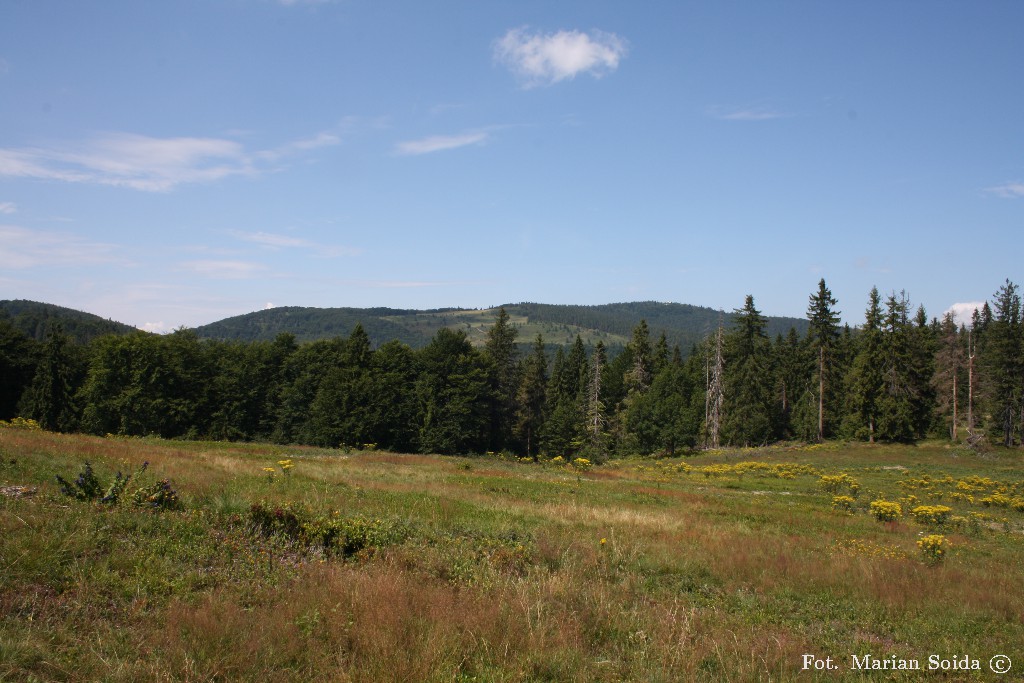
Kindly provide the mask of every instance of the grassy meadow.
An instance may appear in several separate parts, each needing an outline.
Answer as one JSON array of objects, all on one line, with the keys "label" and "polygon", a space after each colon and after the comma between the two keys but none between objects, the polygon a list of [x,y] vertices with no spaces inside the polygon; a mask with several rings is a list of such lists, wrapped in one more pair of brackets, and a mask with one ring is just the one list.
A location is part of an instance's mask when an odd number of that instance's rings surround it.
[{"label": "grassy meadow", "polygon": [[[624,460],[593,468],[517,462],[496,457],[462,458],[260,445],[90,437],[0,428],[0,681],[559,681],[1018,680],[1024,669],[1024,470],[1019,451],[978,453],[938,443],[910,446],[834,444],[717,451],[675,460]],[[54,475],[73,483],[87,460],[105,487],[118,472],[138,472],[115,505],[63,496]],[[981,671],[851,672],[850,655],[891,659],[974,658]],[[156,509],[130,492],[169,479],[181,509]],[[878,521],[870,507],[878,499],[901,505],[895,521]],[[803,670],[804,654],[833,658],[835,671]],[[991,656],[1010,656],[1014,670],[1002,679],[988,671]],[[917,542],[933,534],[946,540],[929,554]]]}]

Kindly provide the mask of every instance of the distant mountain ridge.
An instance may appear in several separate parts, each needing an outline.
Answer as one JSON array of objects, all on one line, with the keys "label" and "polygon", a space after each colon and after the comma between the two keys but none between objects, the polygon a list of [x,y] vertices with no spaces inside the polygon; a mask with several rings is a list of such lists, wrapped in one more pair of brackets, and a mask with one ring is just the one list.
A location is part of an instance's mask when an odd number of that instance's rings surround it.
[{"label": "distant mountain ridge", "polygon": [[59,324],[65,334],[80,343],[87,343],[97,337],[109,334],[121,335],[139,331],[137,328],[89,313],[52,304],[23,300],[1,300],[0,305],[0,318],[8,318],[14,327],[37,341],[45,340],[53,326]]},{"label": "distant mountain ridge", "polygon": [[[269,340],[283,332],[293,333],[300,342],[348,335],[357,323],[361,323],[375,347],[395,338],[416,349],[426,346],[441,327],[461,328],[475,345],[482,345],[500,307],[488,309],[463,309],[455,308],[424,310],[377,308],[333,308],[281,307],[236,316],[195,328],[196,333],[203,338],[246,341]],[[517,331],[520,345],[529,345],[539,333],[549,345],[570,345],[578,333],[587,345],[602,341],[609,349],[622,348],[628,341],[633,329],[642,319],[648,322],[653,340],[664,331],[670,346],[678,344],[684,353],[714,330],[720,321],[728,328],[733,314],[709,308],[685,304],[648,301],[594,305],[554,305],[527,302],[503,305]],[[769,335],[784,334],[793,326],[802,333],[808,328],[806,319],[784,317],[768,317],[766,330]]]},{"label": "distant mountain ridge", "polygon": [[[425,347],[442,327],[462,329],[474,345],[483,345],[500,307],[485,309],[440,308],[430,309],[279,307],[226,318],[194,329],[199,338],[248,342],[273,339],[281,333],[291,333],[300,342],[350,335],[356,324],[362,324],[375,348],[395,339],[415,349]],[[613,353],[627,344],[633,330],[642,319],[647,321],[653,343],[663,331],[670,346],[679,345],[684,354],[715,330],[721,320],[727,329],[731,325],[732,313],[695,305],[647,301],[591,305],[557,305],[526,302],[503,305],[518,333],[517,342],[525,349],[540,334],[549,346],[571,345],[578,334],[588,346],[601,341]],[[0,318],[8,318],[14,326],[36,340],[43,340],[53,324],[60,324],[66,334],[82,344],[105,334],[126,334],[140,332],[137,328],[88,313],[51,304],[21,300],[0,300]],[[766,331],[771,337],[786,333],[793,326],[801,335],[808,328],[805,318],[767,317]]]}]

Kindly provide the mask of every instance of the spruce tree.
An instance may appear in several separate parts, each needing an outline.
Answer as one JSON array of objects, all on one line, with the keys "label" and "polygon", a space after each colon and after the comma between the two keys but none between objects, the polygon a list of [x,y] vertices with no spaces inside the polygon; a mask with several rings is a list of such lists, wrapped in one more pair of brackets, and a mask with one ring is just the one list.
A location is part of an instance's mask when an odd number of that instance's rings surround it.
[{"label": "spruce tree", "polygon": [[990,312],[991,319],[985,324],[981,357],[984,370],[984,385],[987,402],[994,426],[1004,446],[1012,446],[1022,418],[1022,390],[1024,386],[1024,332],[1022,326],[1021,298],[1017,285],[1007,279],[995,294],[993,304],[994,312]]},{"label": "spruce tree", "polygon": [[582,444],[585,430],[585,385],[587,378],[587,363],[585,349],[579,334],[567,355],[560,347],[557,351],[548,391],[548,405],[549,411],[543,430],[543,449],[551,456],[571,457]]},{"label": "spruce tree", "polygon": [[464,331],[441,328],[428,346],[418,352],[420,370],[416,390],[421,405],[420,414],[422,420],[418,436],[421,451],[428,453],[453,454],[480,452],[487,449],[489,420],[487,398],[490,394],[486,359],[471,346]]},{"label": "spruce tree", "polygon": [[747,295],[743,309],[734,310],[733,328],[725,339],[726,356],[725,361],[722,435],[727,443],[746,446],[765,444],[772,437],[772,427],[770,357],[770,343],[764,331],[766,320],[754,305],[753,296]]},{"label": "spruce tree", "polygon": [[773,349],[773,359],[776,412],[778,418],[777,431],[780,438],[790,438],[794,433],[793,420],[794,404],[804,392],[807,383],[805,370],[804,347],[795,328],[791,327],[786,337],[778,336]]},{"label": "spruce tree", "polygon": [[846,380],[848,407],[844,430],[847,434],[856,438],[863,438],[874,444],[878,430],[878,419],[881,398],[884,391],[882,331],[883,318],[879,294],[877,288],[873,287],[869,295],[869,304],[865,314],[865,323],[856,343],[857,349]]},{"label": "spruce tree", "polygon": [[882,364],[884,388],[878,403],[878,434],[881,439],[891,441],[912,441],[915,435],[914,412],[915,388],[911,374],[912,360],[912,335],[909,314],[910,301],[905,292],[901,291],[898,297],[894,292],[887,297],[882,339]]},{"label": "spruce tree", "polygon": [[77,407],[74,396],[81,372],[69,338],[58,325],[51,331],[45,344],[33,379],[21,401],[20,411],[23,416],[36,420],[42,428],[53,431],[74,431],[78,425]]},{"label": "spruce tree", "polygon": [[651,373],[652,377],[656,376],[670,361],[671,357],[667,340],[666,333],[662,331],[652,351],[651,362]]},{"label": "spruce tree", "polygon": [[632,366],[625,377],[627,395],[643,393],[650,385],[653,367],[652,352],[649,337],[649,330],[646,320],[641,320],[639,324],[634,328],[629,346],[632,358]]},{"label": "spruce tree", "polygon": [[382,345],[372,353],[369,392],[369,402],[372,407],[372,426],[369,439],[381,447],[402,452],[412,452],[418,449],[418,426],[421,421],[416,393],[409,388],[414,387],[417,379],[416,357],[411,348],[395,339]]},{"label": "spruce tree", "polygon": [[931,382],[936,394],[936,408],[937,416],[946,426],[946,432],[951,440],[956,441],[958,437],[958,429],[961,411],[959,397],[964,383],[966,364],[966,352],[952,312],[946,312],[939,327],[938,340],[938,348],[935,354],[935,370]]},{"label": "spruce tree", "polygon": [[[816,357],[816,367],[815,378],[817,387],[817,440],[822,442],[827,432],[831,432],[831,410],[833,401],[826,397],[833,386],[835,375],[833,361],[834,350],[838,339],[839,312],[832,308],[837,304],[823,278],[819,282],[818,291],[810,297],[807,314],[809,322],[808,339]],[[830,410],[827,418],[826,407]]]},{"label": "spruce tree", "polygon": [[590,379],[587,385],[586,414],[586,434],[588,450],[588,455],[593,459],[602,459],[606,454],[606,424],[605,405],[602,392],[602,379],[607,367],[605,347],[602,341],[598,341],[591,359]]},{"label": "spruce tree", "polygon": [[925,438],[934,424],[936,397],[932,378],[935,373],[935,354],[937,347],[937,320],[934,328],[928,321],[926,312],[923,305],[918,307],[914,319],[908,328],[909,338],[909,357],[908,380],[910,387],[912,421],[915,438]]},{"label": "spruce tree", "polygon": [[19,398],[23,395],[34,376],[39,344],[13,325],[6,316],[0,316],[0,419],[6,420],[17,416]]},{"label": "spruce tree", "polygon": [[516,344],[517,330],[510,322],[510,317],[503,306],[498,312],[494,325],[489,329],[484,347],[484,355],[489,363],[489,380],[491,395],[489,404],[490,416],[490,445],[492,450],[501,450],[511,445],[516,422],[517,398],[522,370],[520,365],[518,348]]},{"label": "spruce tree", "polygon": [[373,379],[371,375],[372,352],[369,338],[361,324],[357,323],[349,337],[343,344],[339,362],[327,371],[310,406],[309,424],[304,439],[316,446],[336,447],[342,444],[358,447],[367,443],[376,443],[375,433],[380,431],[377,421],[376,407],[373,403]]},{"label": "spruce tree", "polygon": [[536,459],[539,443],[539,435],[543,429],[547,405],[547,360],[542,335],[538,333],[533,346],[533,352],[526,359],[518,396],[518,414],[517,427],[520,440],[524,443],[527,455]]}]

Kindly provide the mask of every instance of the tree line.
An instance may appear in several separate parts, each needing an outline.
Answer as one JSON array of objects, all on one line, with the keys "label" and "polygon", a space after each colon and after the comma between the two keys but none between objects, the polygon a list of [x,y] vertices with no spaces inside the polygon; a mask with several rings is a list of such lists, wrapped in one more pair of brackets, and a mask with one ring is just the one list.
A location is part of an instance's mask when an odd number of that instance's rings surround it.
[{"label": "tree line", "polygon": [[90,433],[306,444],[327,447],[374,445],[395,451],[457,454],[508,451],[520,456],[585,457],[598,461],[618,455],[664,453],[726,445],[753,446],[781,440],[817,441],[832,438],[909,442],[930,436],[1017,445],[1024,439],[1024,327],[1019,287],[1007,280],[965,326],[949,315],[929,320],[923,307],[913,308],[907,294],[870,292],[862,324],[841,326],[837,303],[823,279],[808,300],[806,334],[766,335],[766,321],[750,295],[716,331],[684,353],[640,320],[624,350],[612,357],[600,341],[589,349],[578,336],[572,345],[550,348],[538,334],[528,352],[521,351],[515,327],[501,308],[482,348],[473,347],[462,330],[441,328],[426,347],[416,350],[397,340],[374,348],[360,323],[348,336],[299,344],[291,333],[256,342],[202,340],[187,329],[162,336],[141,333],[102,336],[86,344],[75,343],[56,325],[41,343],[0,319],[0,417],[32,417],[46,429]]}]

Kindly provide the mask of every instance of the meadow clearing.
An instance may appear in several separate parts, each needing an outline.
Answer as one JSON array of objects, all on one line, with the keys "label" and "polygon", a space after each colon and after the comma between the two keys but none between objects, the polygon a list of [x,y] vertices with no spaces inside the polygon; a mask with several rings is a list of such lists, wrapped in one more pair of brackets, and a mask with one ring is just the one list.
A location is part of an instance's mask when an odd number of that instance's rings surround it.
[{"label": "meadow clearing", "polygon": [[[1019,450],[980,453],[934,441],[916,446],[838,444],[716,451],[675,459],[624,459],[601,465],[520,462],[495,456],[464,458],[231,443],[105,438],[0,428],[0,680],[117,681],[557,681],[1018,680],[1024,669],[1024,468]],[[136,473],[114,504],[63,495],[54,476],[73,484],[87,460],[105,491],[118,471]],[[851,655],[918,663],[921,671],[851,671]],[[1007,656],[1014,668],[1002,678],[990,672],[991,657]],[[839,667],[816,671],[804,655]],[[928,671],[931,655],[946,663]]]}]

